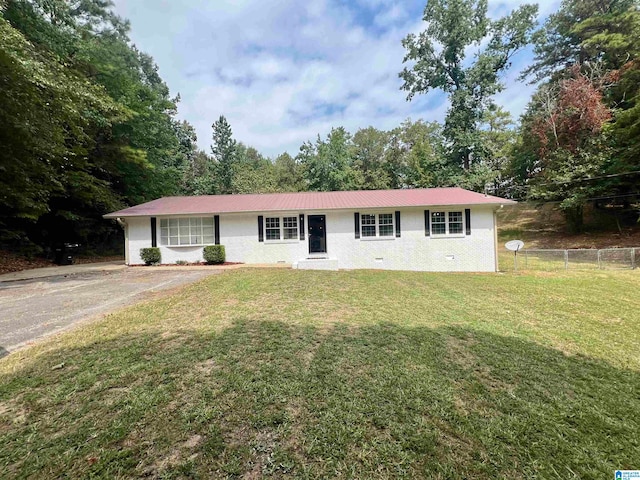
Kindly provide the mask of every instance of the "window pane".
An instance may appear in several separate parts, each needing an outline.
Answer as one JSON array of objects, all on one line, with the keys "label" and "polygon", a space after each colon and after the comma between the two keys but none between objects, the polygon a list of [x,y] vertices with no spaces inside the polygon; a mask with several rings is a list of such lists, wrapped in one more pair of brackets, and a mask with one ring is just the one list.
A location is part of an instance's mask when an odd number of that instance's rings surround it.
[{"label": "window pane", "polygon": [[382,236],[393,236],[394,232],[393,225],[380,225],[379,228],[379,235]]},{"label": "window pane", "polygon": [[188,227],[189,225],[189,219],[187,218],[179,218],[178,220],[180,228],[181,227]]},{"label": "window pane", "polygon": [[172,227],[177,227],[178,225],[178,220],[176,219],[169,219],[169,226]]},{"label": "window pane", "polygon": [[376,235],[376,229],[374,224],[373,226],[367,225],[363,225],[361,231],[361,235],[364,237],[375,237]]},{"label": "window pane", "polygon": [[269,228],[267,229],[266,230],[266,239],[269,240],[279,240],[280,238],[280,232],[279,228],[275,229]]},{"label": "window pane", "polygon": [[182,236],[188,236],[189,234],[189,227],[187,226],[181,226],[179,229],[179,235]]},{"label": "window pane", "polygon": [[168,237],[166,236],[161,236],[161,245],[167,245],[168,243]]},{"label": "window pane", "polygon": [[445,224],[441,224],[435,223],[436,224],[432,224],[432,233],[436,235],[441,234],[446,234],[446,226]]},{"label": "window pane", "polygon": [[202,231],[203,235],[209,235],[213,236],[214,232],[214,228],[212,226],[210,227],[206,226],[208,227],[203,227]]},{"label": "window pane", "polygon": [[375,225],[375,215],[371,214],[362,214],[361,217],[361,224],[364,225]]},{"label": "window pane", "polygon": [[297,228],[297,217],[284,217],[283,220],[283,226],[286,228]]},{"label": "window pane", "polygon": [[284,239],[295,239],[298,237],[298,233],[297,228],[285,228],[284,231]]},{"label": "window pane", "polygon": [[445,223],[445,212],[432,212],[432,223]]},{"label": "window pane", "polygon": [[161,219],[160,224],[161,227],[167,227],[168,225],[168,220],[166,219]]},{"label": "window pane", "polygon": [[214,244],[214,236],[212,235],[204,235],[203,238],[203,244]]},{"label": "window pane", "polygon": [[267,217],[265,220],[266,228],[279,228],[280,224],[280,219],[277,217]]},{"label": "window pane", "polygon": [[449,234],[458,234],[463,233],[463,221],[462,212],[449,212]]},{"label": "window pane", "polygon": [[213,227],[214,222],[213,218],[209,217],[205,217],[201,219],[201,221],[203,226],[209,226]]},{"label": "window pane", "polygon": [[176,237],[170,237],[169,240],[169,244],[172,245],[178,245],[178,238]]},{"label": "window pane", "polygon": [[393,215],[391,214],[379,214],[379,224],[382,225],[392,225],[393,223]]},{"label": "window pane", "polygon": [[432,233],[437,235],[440,234],[446,234],[446,219],[445,212],[432,212],[431,219],[431,227]]}]

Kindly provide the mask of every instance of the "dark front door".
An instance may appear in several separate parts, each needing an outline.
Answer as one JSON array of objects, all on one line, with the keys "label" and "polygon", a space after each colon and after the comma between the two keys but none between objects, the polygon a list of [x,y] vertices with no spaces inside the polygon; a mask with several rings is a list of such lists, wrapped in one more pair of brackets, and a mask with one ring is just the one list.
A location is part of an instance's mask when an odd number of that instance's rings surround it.
[{"label": "dark front door", "polygon": [[309,253],[326,253],[326,232],[325,215],[308,215],[309,249]]}]

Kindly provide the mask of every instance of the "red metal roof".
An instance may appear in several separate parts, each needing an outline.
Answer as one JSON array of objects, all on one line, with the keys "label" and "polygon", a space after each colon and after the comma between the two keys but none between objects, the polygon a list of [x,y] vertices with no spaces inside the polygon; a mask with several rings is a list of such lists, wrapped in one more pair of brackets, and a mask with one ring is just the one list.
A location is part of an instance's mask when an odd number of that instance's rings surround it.
[{"label": "red metal roof", "polygon": [[455,187],[448,188],[350,191],[253,194],[165,197],[105,215],[105,218],[172,215],[280,211],[331,210],[339,209],[417,207],[428,206],[512,204],[516,202],[498,197],[486,195]]}]

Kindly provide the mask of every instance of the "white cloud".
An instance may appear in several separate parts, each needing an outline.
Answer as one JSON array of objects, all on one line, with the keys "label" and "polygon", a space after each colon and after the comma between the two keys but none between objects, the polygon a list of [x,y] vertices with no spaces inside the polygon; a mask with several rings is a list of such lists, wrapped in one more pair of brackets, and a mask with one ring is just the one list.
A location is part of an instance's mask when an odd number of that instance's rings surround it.
[{"label": "white cloud", "polygon": [[[132,38],[139,47],[153,56],[173,93],[181,93],[180,116],[196,126],[200,147],[209,149],[212,122],[223,113],[229,119],[236,138],[270,156],[286,151],[295,154],[302,143],[327,134],[332,127],[344,126],[352,132],[362,127],[392,128],[408,117],[442,121],[448,106],[439,92],[416,96],[410,104],[405,100],[406,92],[400,91],[402,82],[398,77],[404,55],[401,40],[406,34],[423,29],[420,20],[425,1],[401,2],[390,0],[360,1],[361,5],[340,3],[335,0],[310,0],[303,2],[270,0],[159,2],[155,0],[117,1],[115,10],[132,21]],[[506,80],[510,87],[498,98],[517,114],[528,94],[510,75]],[[492,13],[522,3],[513,1],[491,4]]]}]

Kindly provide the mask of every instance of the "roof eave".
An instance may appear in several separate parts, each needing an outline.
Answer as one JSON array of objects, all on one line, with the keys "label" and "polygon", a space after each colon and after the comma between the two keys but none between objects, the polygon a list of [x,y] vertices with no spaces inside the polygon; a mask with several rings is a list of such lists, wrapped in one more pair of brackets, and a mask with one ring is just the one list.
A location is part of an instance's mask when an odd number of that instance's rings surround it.
[{"label": "roof eave", "polygon": [[253,210],[225,210],[202,212],[188,212],[190,211],[179,212],[128,213],[124,210],[103,215],[103,218],[108,219],[160,216],[183,215],[227,214],[248,214],[266,212],[299,211],[340,211],[361,209],[400,208],[415,208],[438,207],[471,206],[497,206],[515,204],[519,203],[513,200],[503,199],[504,200],[492,202],[434,204],[402,205],[374,206],[331,207],[319,208],[294,208],[284,209],[280,208]]}]

